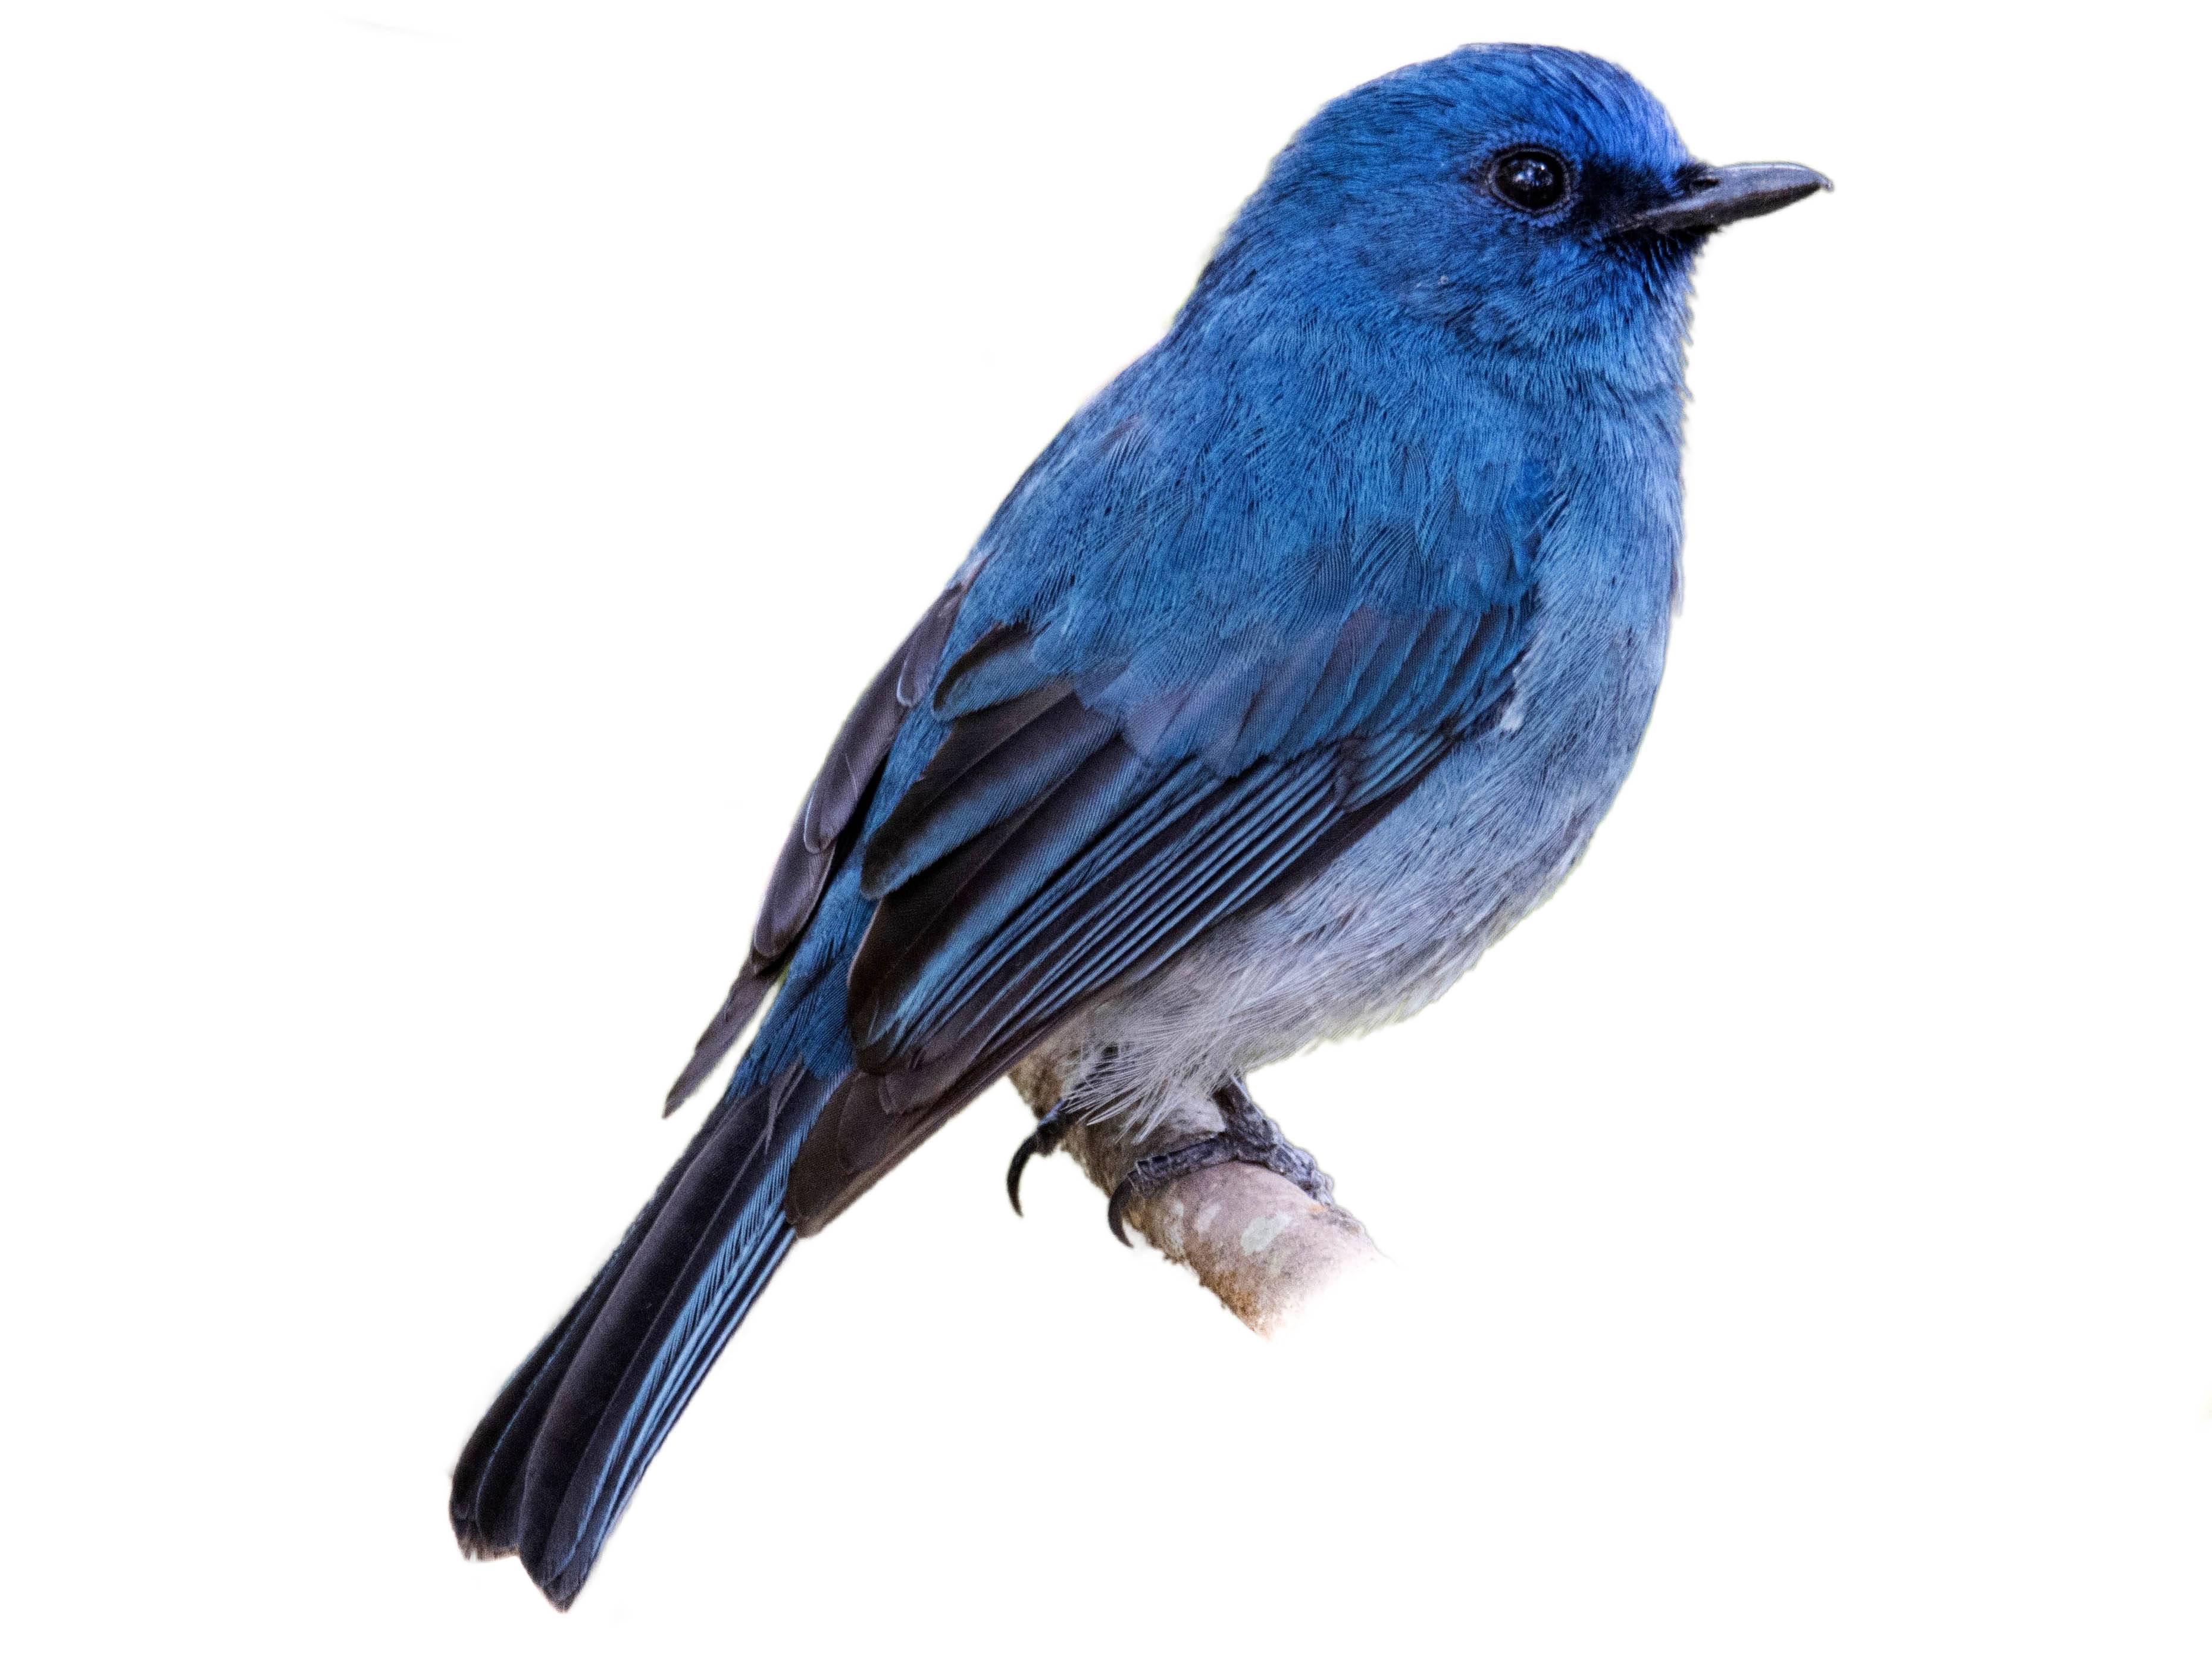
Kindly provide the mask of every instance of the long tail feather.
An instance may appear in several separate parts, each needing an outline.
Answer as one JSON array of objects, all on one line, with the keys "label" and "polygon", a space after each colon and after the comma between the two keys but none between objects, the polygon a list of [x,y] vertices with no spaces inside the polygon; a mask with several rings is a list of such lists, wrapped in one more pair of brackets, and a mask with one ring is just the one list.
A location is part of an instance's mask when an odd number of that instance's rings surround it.
[{"label": "long tail feather", "polygon": [[585,1292],[511,1377],[464,1449],[454,1475],[450,1517],[464,1550],[483,1557],[519,1553],[532,1577],[557,1607],[570,1604],[659,1444],[794,1238],[782,1206],[787,1173],[800,1139],[836,1081],[795,1071],[723,1103],[710,1116]]}]

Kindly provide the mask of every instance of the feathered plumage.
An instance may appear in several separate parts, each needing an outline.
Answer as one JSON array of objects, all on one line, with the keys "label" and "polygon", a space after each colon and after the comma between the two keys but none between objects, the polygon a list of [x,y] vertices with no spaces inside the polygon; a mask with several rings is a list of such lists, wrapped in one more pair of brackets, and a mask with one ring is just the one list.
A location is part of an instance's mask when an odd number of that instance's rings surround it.
[{"label": "feathered plumage", "polygon": [[1072,420],[1016,486],[952,583],[863,693],[834,744],[773,871],[744,967],[668,1098],[672,1111],[735,1046],[775,984],[781,988],[716,1108],[610,1262],[495,1402],[456,1471],[453,1521],[472,1551],[518,1551],[548,1595],[566,1605],[677,1413],[792,1242],[826,1224],[981,1090],[1040,1046],[1067,1057],[1079,1096],[1139,1111],[1176,1083],[1229,1079],[1316,1040],[1398,1016],[1432,997],[1568,871],[1627,770],[1656,690],[1674,576],[1681,362],[1690,264],[1702,235],[1680,204],[1712,190],[1650,95],[1613,67],[1570,52],[1476,48],[1371,82],[1328,107],[1292,142],[1238,216],[1167,336]]}]

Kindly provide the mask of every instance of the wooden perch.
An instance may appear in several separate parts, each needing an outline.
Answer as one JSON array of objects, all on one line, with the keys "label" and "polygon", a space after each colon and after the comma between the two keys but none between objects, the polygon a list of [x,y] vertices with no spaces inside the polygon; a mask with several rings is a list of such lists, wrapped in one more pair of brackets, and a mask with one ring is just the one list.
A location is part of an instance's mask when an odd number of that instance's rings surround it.
[{"label": "wooden perch", "polygon": [[[1342,1207],[1317,1201],[1281,1176],[1255,1164],[1231,1163],[1198,1170],[1127,1205],[1124,1219],[1170,1259],[1188,1267],[1229,1310],[1255,1332],[1270,1336],[1287,1328],[1327,1287],[1347,1272],[1383,1259],[1363,1225]],[[1101,1191],[1109,1195],[1137,1160],[1220,1132],[1223,1116],[1211,1097],[1194,1089],[1170,1102],[1169,1111],[1140,1136],[1130,1120],[1109,1120],[1072,1127],[1063,1146]],[[1010,1078],[1034,1113],[1042,1116],[1060,1096],[1058,1079],[1048,1064],[1034,1060],[1015,1067]]]}]

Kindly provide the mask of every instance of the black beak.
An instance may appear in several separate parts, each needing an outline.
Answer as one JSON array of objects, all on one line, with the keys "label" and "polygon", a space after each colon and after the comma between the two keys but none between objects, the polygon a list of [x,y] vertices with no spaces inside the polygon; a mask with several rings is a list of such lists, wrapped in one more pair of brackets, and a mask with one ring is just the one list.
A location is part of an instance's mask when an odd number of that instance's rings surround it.
[{"label": "black beak", "polygon": [[1613,227],[1614,233],[1684,234],[1708,231],[1737,221],[1769,214],[1833,185],[1828,179],[1810,168],[1790,163],[1752,163],[1704,169],[1672,198],[1623,219]]}]

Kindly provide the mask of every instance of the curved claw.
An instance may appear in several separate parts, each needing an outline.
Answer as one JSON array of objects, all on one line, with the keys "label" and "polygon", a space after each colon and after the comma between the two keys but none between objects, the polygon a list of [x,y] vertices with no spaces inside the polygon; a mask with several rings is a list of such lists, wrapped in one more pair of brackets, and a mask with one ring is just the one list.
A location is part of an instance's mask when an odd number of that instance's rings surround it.
[{"label": "curved claw", "polygon": [[1007,1170],[1006,1178],[1006,1190],[1012,1206],[1018,1218],[1024,1214],[1019,1195],[1020,1179],[1026,1164],[1036,1151],[1035,1133],[1020,1142]]},{"label": "curved claw", "polygon": [[1019,1192],[1021,1176],[1028,1161],[1035,1155],[1049,1156],[1061,1143],[1067,1126],[1066,1101],[1059,1101],[1041,1117],[1035,1130],[1018,1145],[1006,1173],[1006,1188],[1011,1204],[1018,1217],[1023,1214]]},{"label": "curved claw", "polygon": [[1133,1184],[1135,1177],[1133,1170],[1118,1183],[1109,1199],[1107,1214],[1109,1227],[1114,1237],[1127,1248],[1134,1249],[1133,1243],[1127,1237],[1124,1227],[1123,1218],[1127,1205],[1133,1195]]}]

